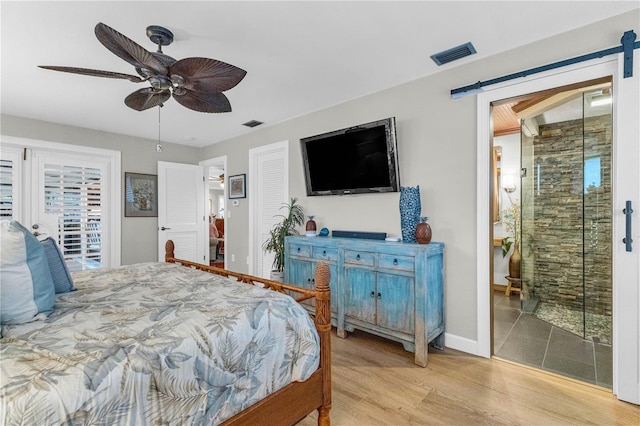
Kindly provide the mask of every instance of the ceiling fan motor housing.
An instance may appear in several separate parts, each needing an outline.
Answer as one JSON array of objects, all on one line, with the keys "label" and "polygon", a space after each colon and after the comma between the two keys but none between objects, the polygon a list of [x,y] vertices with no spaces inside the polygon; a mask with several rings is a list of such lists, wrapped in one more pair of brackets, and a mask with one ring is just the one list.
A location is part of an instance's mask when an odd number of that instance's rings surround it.
[{"label": "ceiling fan motor housing", "polygon": [[174,38],[173,33],[169,30],[161,26],[153,25],[147,27],[146,32],[147,36],[154,44],[161,46],[165,46],[169,45],[173,42]]}]

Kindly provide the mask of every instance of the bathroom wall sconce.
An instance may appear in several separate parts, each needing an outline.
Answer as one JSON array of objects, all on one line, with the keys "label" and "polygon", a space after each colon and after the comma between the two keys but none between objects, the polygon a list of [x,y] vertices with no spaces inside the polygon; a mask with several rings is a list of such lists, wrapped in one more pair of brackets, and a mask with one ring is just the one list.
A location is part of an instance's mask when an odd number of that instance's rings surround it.
[{"label": "bathroom wall sconce", "polygon": [[503,175],[502,178],[502,186],[505,192],[510,193],[514,192],[516,189],[516,180],[515,176],[511,175]]}]

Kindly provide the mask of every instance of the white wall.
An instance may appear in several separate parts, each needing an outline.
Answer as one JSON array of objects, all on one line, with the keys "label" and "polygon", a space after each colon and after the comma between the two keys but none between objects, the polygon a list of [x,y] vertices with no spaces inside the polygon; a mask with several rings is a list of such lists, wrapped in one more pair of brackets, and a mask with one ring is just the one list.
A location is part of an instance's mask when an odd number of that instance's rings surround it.
[{"label": "white wall", "polygon": [[[314,214],[319,227],[365,231],[381,231],[400,236],[399,193],[362,195],[306,197],[299,142],[300,138],[391,116],[396,116],[401,184],[405,186],[421,185],[422,214],[429,216],[433,232],[433,240],[445,242],[446,308],[446,330],[449,335],[472,343],[477,339],[476,246],[476,102],[474,95],[453,101],[449,95],[451,89],[533,67],[618,45],[623,32],[633,28],[638,32],[640,9],[496,56],[451,69],[444,66],[441,73],[310,114],[264,128],[257,128],[246,135],[204,148],[200,158],[211,158],[227,154],[229,175],[248,172],[248,149],[283,140],[290,142],[290,194],[299,198],[308,214]],[[233,213],[227,224],[234,237],[224,249],[238,259],[246,259],[248,255],[248,203],[242,199],[238,206],[229,206]],[[229,269],[246,271],[245,261],[228,262]],[[406,52],[423,55],[427,61],[426,52]]]}]

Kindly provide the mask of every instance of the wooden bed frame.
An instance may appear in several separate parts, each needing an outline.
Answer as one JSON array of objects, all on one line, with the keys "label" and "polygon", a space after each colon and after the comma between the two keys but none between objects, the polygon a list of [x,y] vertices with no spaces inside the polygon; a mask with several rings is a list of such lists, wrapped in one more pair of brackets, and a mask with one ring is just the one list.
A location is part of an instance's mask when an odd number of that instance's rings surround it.
[{"label": "wooden bed frame", "polygon": [[330,303],[331,299],[329,282],[330,278],[329,267],[325,262],[319,262],[315,274],[315,290],[306,289],[206,265],[175,258],[173,241],[167,240],[165,247],[165,262],[174,263],[230,278],[234,277],[241,282],[266,288],[291,295],[298,302],[315,298],[315,316],[314,321],[320,340],[320,366],[305,382],[293,382],[239,413],[221,424],[226,425],[292,425],[300,421],[314,410],[318,411],[318,425],[330,426],[331,392],[331,312]]}]

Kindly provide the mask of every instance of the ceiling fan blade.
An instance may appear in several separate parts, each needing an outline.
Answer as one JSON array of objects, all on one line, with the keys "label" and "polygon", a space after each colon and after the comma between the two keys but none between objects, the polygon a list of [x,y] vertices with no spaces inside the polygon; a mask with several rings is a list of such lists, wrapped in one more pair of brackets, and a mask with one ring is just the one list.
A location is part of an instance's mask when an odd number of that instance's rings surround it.
[{"label": "ceiling fan blade", "polygon": [[125,104],[134,110],[141,111],[157,106],[161,106],[171,97],[170,90],[163,90],[159,91],[151,87],[147,87],[138,90],[132,93],[125,98]]},{"label": "ceiling fan blade", "polygon": [[103,23],[98,23],[95,28],[95,35],[102,44],[113,53],[137,68],[143,68],[150,69],[161,75],[167,75],[168,71],[167,67],[148,51],[127,37]]},{"label": "ceiling fan blade", "polygon": [[184,94],[179,95],[174,91],[173,97],[178,102],[185,107],[199,112],[216,113],[231,112],[231,106],[227,97],[221,93],[195,92],[197,91],[186,90]]},{"label": "ceiling fan blade", "polygon": [[[207,58],[193,57],[195,58],[186,58],[178,61],[170,67],[169,75],[173,83],[193,91],[202,92],[219,93],[230,89],[237,85],[244,77],[248,73],[244,70],[221,61]],[[184,80],[183,85],[180,79]]]},{"label": "ceiling fan blade", "polygon": [[45,69],[91,76],[110,78],[117,79],[126,79],[132,82],[141,82],[146,81],[138,76],[114,72],[73,67],[53,66],[45,66],[39,65],[38,67]]}]

